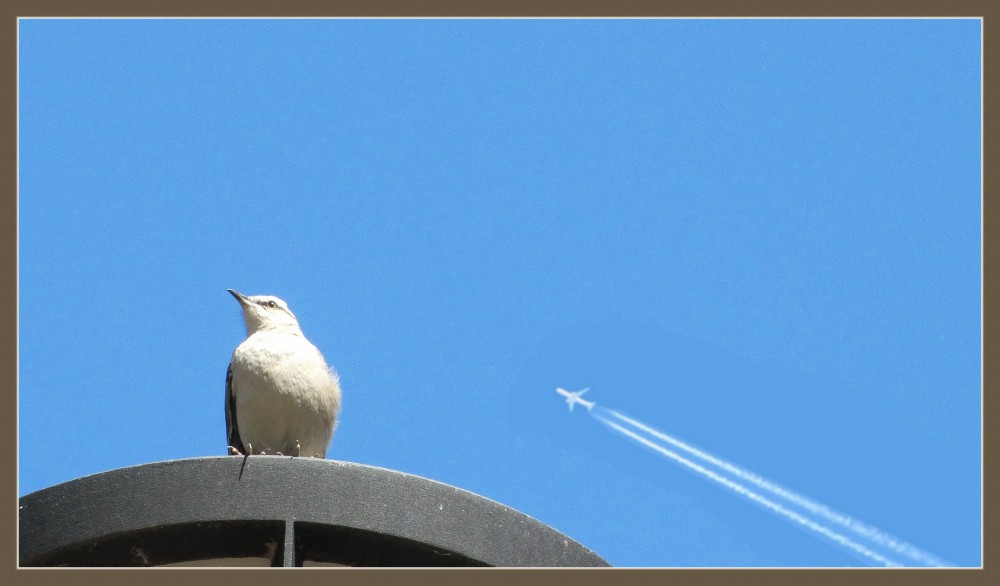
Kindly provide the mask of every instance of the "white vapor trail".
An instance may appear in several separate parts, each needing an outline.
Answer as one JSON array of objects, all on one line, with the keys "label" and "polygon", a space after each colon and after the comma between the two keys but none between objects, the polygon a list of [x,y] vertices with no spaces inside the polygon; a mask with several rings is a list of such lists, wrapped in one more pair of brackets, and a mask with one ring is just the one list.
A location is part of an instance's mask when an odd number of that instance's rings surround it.
[{"label": "white vapor trail", "polygon": [[751,472],[711,455],[688,444],[611,409],[605,409],[606,412],[623,422],[679,449],[730,474],[807,511],[812,514],[827,521],[843,527],[868,540],[925,566],[947,566],[951,564],[881,531],[767,480]]},{"label": "white vapor trail", "polygon": [[[612,429],[773,512],[802,527],[827,538],[870,562],[887,567],[899,567],[917,564],[926,566],[939,567],[952,565],[892,536],[769,481],[751,472],[716,457],[611,409],[600,408],[590,414]],[[825,525],[829,522],[854,534],[853,538],[837,529]],[[900,562],[898,556],[909,558],[909,563]],[[612,422],[604,413],[617,420]],[[752,488],[740,482],[751,484]],[[673,447],[686,455],[681,455]]]},{"label": "white vapor trail", "polygon": [[900,563],[885,557],[844,536],[829,529],[756,493],[742,485],[724,477],[679,455],[672,451],[630,430],[599,415],[594,416],[604,424],[691,469],[780,515],[804,527],[820,534],[834,541],[876,563],[888,567],[902,567]]}]

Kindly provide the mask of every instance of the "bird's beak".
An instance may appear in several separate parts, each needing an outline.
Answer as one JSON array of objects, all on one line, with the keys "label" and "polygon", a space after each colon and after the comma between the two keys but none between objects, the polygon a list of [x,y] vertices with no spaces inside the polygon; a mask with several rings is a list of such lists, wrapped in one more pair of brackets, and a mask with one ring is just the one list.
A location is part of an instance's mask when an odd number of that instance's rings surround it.
[{"label": "bird's beak", "polygon": [[241,305],[246,304],[247,300],[246,296],[236,291],[231,289],[227,289],[228,292],[235,297],[237,301],[239,301]]}]

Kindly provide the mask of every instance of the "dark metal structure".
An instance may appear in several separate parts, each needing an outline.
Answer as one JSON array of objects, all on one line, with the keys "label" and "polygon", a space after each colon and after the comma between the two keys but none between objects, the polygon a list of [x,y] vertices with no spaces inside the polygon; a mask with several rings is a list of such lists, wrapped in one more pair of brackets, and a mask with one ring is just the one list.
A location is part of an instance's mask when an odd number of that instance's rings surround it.
[{"label": "dark metal structure", "polygon": [[595,553],[543,523],[496,502],[452,486],[387,469],[330,460],[273,456],[234,457],[230,456],[169,461],[119,469],[70,481],[22,497],[19,504],[20,566],[160,566],[164,565],[283,566],[331,565],[408,567],[421,566],[591,567],[609,565]]}]

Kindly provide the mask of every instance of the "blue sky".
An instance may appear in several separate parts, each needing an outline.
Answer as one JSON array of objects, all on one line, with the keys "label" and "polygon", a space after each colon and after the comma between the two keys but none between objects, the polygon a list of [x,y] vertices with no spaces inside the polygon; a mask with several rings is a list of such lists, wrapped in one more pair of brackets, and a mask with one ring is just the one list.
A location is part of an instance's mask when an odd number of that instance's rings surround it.
[{"label": "blue sky", "polygon": [[569,414],[553,388],[592,387],[587,396],[962,566],[981,564],[980,21],[960,20],[22,20],[19,26],[20,182],[19,217],[19,494],[121,466],[224,453],[223,385],[229,355],[245,334],[238,306],[225,289],[281,296],[342,378],[345,405],[329,457],[396,469],[446,482],[497,500],[562,530],[618,566],[864,566],[864,562],[611,431],[579,410]]}]

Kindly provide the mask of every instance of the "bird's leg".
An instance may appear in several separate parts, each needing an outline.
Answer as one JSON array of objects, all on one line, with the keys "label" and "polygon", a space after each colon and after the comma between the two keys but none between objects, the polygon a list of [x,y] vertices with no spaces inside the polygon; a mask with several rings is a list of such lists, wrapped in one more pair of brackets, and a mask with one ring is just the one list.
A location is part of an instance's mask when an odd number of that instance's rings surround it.
[{"label": "bird's leg", "polygon": [[233,446],[228,446],[228,454],[232,456],[241,456],[243,455],[238,449]]},{"label": "bird's leg", "polygon": [[292,452],[292,457],[299,457],[301,448],[300,443],[297,439],[295,445]]},{"label": "bird's leg", "polygon": [[252,455],[253,452],[251,443],[247,443],[246,445],[247,449],[247,456]]}]

